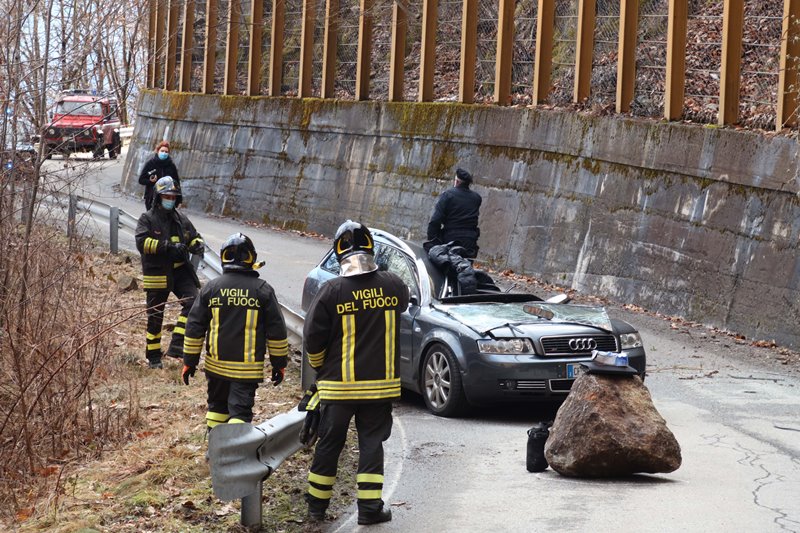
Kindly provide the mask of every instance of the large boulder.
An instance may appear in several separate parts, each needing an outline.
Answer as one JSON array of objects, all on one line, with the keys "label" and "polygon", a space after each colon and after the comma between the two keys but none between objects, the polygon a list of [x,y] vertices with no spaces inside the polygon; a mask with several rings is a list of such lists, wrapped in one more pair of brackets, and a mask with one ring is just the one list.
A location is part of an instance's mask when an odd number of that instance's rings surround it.
[{"label": "large boulder", "polygon": [[672,472],[681,466],[680,446],[653,404],[649,391],[637,375],[584,374],[575,381],[571,391],[558,411],[545,446],[545,456],[551,468],[562,475],[577,477],[617,477],[640,473]]}]

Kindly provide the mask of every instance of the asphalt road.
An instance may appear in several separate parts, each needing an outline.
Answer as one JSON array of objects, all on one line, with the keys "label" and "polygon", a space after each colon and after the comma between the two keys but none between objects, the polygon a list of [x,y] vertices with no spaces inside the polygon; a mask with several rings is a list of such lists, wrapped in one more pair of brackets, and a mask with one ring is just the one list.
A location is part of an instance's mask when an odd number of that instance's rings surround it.
[{"label": "asphalt road", "polygon": [[[469,418],[445,419],[430,415],[417,397],[406,398],[396,405],[393,433],[386,445],[386,482],[383,496],[393,510],[394,520],[371,529],[389,532],[529,532],[533,531],[700,532],[800,532],[800,366],[795,358],[782,358],[775,350],[755,347],[719,332],[609,305],[609,314],[631,322],[640,329],[648,354],[647,386],[658,409],[682,447],[683,465],[674,473],[609,480],[583,480],[563,477],[551,470],[532,475],[525,470],[526,430],[536,421],[553,418],[554,408],[510,407],[478,409]],[[217,248],[228,234],[241,230],[250,235],[267,264],[261,274],[275,287],[282,302],[298,310],[303,278],[330,245],[327,240],[251,226],[191,211],[191,201],[186,212],[212,247]],[[89,173],[76,181],[79,193],[119,206],[137,217],[143,203],[119,193],[122,162],[86,163]],[[367,530],[356,525],[354,511],[325,526],[328,533]],[[47,164],[55,167],[63,163],[55,160]],[[339,480],[354,487],[354,480]]]}]

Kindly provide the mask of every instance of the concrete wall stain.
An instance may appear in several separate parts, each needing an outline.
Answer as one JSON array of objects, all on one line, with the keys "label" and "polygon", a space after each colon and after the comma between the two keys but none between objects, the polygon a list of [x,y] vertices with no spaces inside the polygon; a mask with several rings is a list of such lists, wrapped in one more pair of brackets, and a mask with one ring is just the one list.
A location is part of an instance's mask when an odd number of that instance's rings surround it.
[{"label": "concrete wall stain", "polygon": [[330,234],[347,217],[422,241],[434,202],[451,181],[456,166],[466,166],[476,177],[474,188],[483,195],[481,258],[494,265],[646,307],[800,348],[800,334],[792,302],[800,301],[800,201],[797,197],[800,153],[796,142],[722,128],[705,128],[655,121],[588,116],[566,112],[443,103],[384,103],[285,98],[197,95],[144,90],[140,100],[140,117],[126,165],[122,186],[138,193],[137,171],[168,123],[172,129],[171,138],[188,205],[286,228]]}]

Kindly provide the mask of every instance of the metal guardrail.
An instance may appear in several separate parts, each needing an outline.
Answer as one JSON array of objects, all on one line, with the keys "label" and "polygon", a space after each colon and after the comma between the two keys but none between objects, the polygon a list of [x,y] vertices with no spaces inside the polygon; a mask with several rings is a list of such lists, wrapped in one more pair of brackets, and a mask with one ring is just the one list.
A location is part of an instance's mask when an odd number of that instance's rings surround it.
[{"label": "metal guardrail", "polygon": [[[300,449],[299,433],[305,418],[305,413],[294,410],[280,414],[258,425],[246,424],[221,424],[209,433],[208,455],[211,469],[212,485],[215,495],[222,500],[231,500],[241,498],[241,524],[247,527],[260,526],[262,519],[261,499],[264,480],[272,474],[284,460]],[[112,253],[118,253],[118,234],[120,227],[135,231],[138,219],[121,209],[94,200],[90,200],[74,195],[59,195],[54,201],[63,206],[65,199],[68,203],[67,234],[73,233],[78,210],[85,211],[99,218],[107,219],[109,224],[110,244]],[[192,256],[192,262],[200,273],[210,280],[223,274],[220,256],[206,245],[204,257]],[[297,345],[302,343],[303,317],[281,303],[290,343]]]}]

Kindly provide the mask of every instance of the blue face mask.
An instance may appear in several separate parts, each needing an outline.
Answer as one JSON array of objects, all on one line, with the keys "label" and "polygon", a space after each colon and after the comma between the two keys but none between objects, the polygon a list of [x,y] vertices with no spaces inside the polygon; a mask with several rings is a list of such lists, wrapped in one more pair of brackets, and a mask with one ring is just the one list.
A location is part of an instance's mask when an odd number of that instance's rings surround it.
[{"label": "blue face mask", "polygon": [[161,160],[165,160],[169,158],[169,154],[165,152],[158,152],[158,158]]},{"label": "blue face mask", "polygon": [[162,207],[167,210],[173,210],[175,206],[176,200],[174,200],[162,199]]}]

